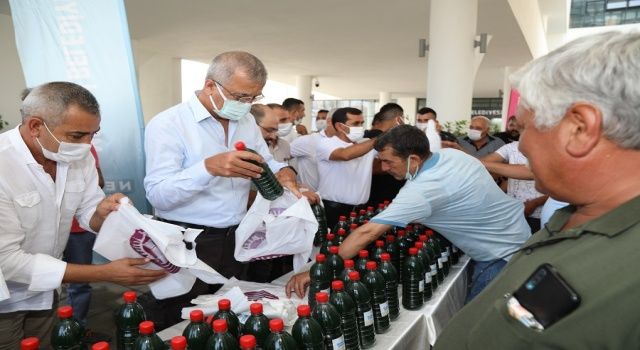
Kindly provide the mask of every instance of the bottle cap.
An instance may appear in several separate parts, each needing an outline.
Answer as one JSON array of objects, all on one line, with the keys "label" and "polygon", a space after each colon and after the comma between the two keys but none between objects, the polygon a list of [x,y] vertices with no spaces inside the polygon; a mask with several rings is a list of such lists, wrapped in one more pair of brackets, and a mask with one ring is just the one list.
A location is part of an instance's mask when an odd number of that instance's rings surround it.
[{"label": "bottle cap", "polygon": [[386,237],[386,242],[394,242],[395,240],[395,236],[389,235],[387,236]]},{"label": "bottle cap", "polygon": [[373,211],[374,209],[374,207],[372,206],[368,206],[367,209],[367,211]]},{"label": "bottle cap", "polygon": [[71,306],[62,306],[58,308],[57,313],[58,317],[62,319],[64,319],[71,318],[73,314],[73,310]]},{"label": "bottle cap", "polygon": [[217,319],[213,321],[213,326],[214,332],[218,333],[222,333],[228,330],[227,321],[224,319]]},{"label": "bottle cap", "polygon": [[246,146],[244,142],[242,141],[237,141],[234,145],[235,149],[239,151],[243,151],[246,150]]},{"label": "bottle cap", "polygon": [[321,263],[325,262],[326,261],[326,257],[325,254],[317,254],[316,257],[316,262]]},{"label": "bottle cap", "polygon": [[414,226],[412,225],[407,225],[406,228],[407,231],[413,231]]},{"label": "bottle cap", "polygon": [[424,247],[424,243],[419,241],[420,242],[415,242],[414,246],[416,247],[414,248],[421,249]]},{"label": "bottle cap", "polygon": [[385,205],[384,203],[379,203],[378,206],[379,209],[384,209]]},{"label": "bottle cap", "polygon": [[419,241],[424,242],[428,240],[428,239],[427,235],[423,234],[421,235],[419,235]]},{"label": "bottle cap", "polygon": [[256,347],[256,339],[254,335],[249,334],[241,336],[239,342],[241,349],[252,349]]},{"label": "bottle cap", "polygon": [[330,246],[329,248],[329,252],[333,254],[338,254],[339,252],[339,247],[337,246]]},{"label": "bottle cap", "polygon": [[346,259],[348,260],[344,260],[344,268],[346,269],[348,268],[353,269],[355,265],[354,261],[351,259]]},{"label": "bottle cap", "polygon": [[187,346],[187,341],[185,337],[183,336],[174,336],[171,340],[170,345],[171,343],[171,349],[174,350],[185,350]]},{"label": "bottle cap", "polygon": [[366,264],[366,269],[369,270],[375,270],[377,267],[377,263],[374,261],[368,261]]},{"label": "bottle cap", "polygon": [[145,335],[149,335],[153,333],[154,331],[154,323],[151,321],[142,321],[139,325],[139,333]]},{"label": "bottle cap", "polygon": [[384,247],[384,241],[382,240],[376,240],[375,245],[377,247]]},{"label": "bottle cap", "polygon": [[385,200],[384,199],[383,204],[387,205],[390,204],[390,200]]},{"label": "bottle cap", "polygon": [[356,229],[357,229],[358,225],[354,223],[350,224],[350,230],[352,231]]},{"label": "bottle cap", "polygon": [[406,231],[404,230],[398,230],[397,232],[397,236],[399,237],[403,237],[405,235]]},{"label": "bottle cap", "polygon": [[317,302],[320,303],[327,303],[329,299],[329,295],[325,292],[317,292],[315,296]]},{"label": "bottle cap", "polygon": [[362,209],[360,209],[359,212],[360,215],[362,215],[366,214],[366,210]]},{"label": "bottle cap", "polygon": [[360,250],[358,256],[361,258],[367,258],[369,254],[370,253],[366,250]]},{"label": "bottle cap", "polygon": [[408,253],[409,251],[409,255],[417,255],[418,249],[414,247],[413,248],[409,248]]},{"label": "bottle cap", "polygon": [[346,235],[346,233],[345,229],[341,228],[339,229],[338,230],[338,234],[339,236]]},{"label": "bottle cap", "polygon": [[391,257],[389,253],[383,253],[380,255],[381,261],[385,262],[386,261],[390,261],[391,259]]},{"label": "bottle cap", "polygon": [[427,229],[425,232],[428,236],[432,236],[434,233],[435,232],[431,229]]},{"label": "bottle cap", "polygon": [[127,291],[123,293],[123,298],[126,303],[132,303],[136,301],[137,299],[137,295],[135,291]]},{"label": "bottle cap", "polygon": [[333,241],[335,238],[335,234],[332,233],[328,233],[326,236],[326,240],[329,241]]},{"label": "bottle cap", "polygon": [[310,306],[305,304],[302,304],[297,307],[297,313],[299,317],[305,317],[310,316],[311,312],[311,310]]},{"label": "bottle cap", "polygon": [[344,289],[344,282],[340,280],[333,280],[331,286],[332,290],[336,291],[340,291]]},{"label": "bottle cap", "polygon": [[346,216],[342,215],[339,216],[339,221],[346,221]]},{"label": "bottle cap", "polygon": [[353,271],[349,272],[348,276],[351,281],[359,281],[360,279],[360,275],[358,271]]},{"label": "bottle cap", "polygon": [[354,211],[350,212],[350,217],[355,218],[356,216],[356,212],[352,212]]},{"label": "bottle cap", "polygon": [[[110,347],[109,343],[105,341],[101,341],[92,345],[91,350],[109,350],[110,348]],[[177,349],[183,350],[186,348],[174,348]]]},{"label": "bottle cap", "polygon": [[252,315],[259,315],[263,313],[263,305],[260,303],[252,303],[250,306],[250,311]]},{"label": "bottle cap", "polygon": [[219,310],[225,311],[229,311],[231,308],[231,301],[228,299],[222,299],[218,301],[218,306]]},{"label": "bottle cap", "polygon": [[202,322],[204,318],[204,315],[202,310],[198,309],[194,310],[193,309],[190,313],[190,321],[193,322]]},{"label": "bottle cap", "polygon": [[282,319],[273,319],[269,321],[269,327],[272,332],[282,332],[284,328],[284,324]]},{"label": "bottle cap", "polygon": [[40,345],[40,342],[38,338],[34,337],[30,337],[23,339],[20,344],[21,344],[21,350],[38,350]]}]

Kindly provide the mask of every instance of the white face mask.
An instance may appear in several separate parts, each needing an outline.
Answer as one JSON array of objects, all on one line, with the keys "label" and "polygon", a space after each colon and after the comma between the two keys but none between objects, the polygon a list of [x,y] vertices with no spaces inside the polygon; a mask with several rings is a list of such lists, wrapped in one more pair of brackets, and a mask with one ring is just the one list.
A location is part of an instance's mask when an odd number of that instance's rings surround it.
[{"label": "white face mask", "polygon": [[45,149],[37,137],[36,140],[41,147],[44,157],[55,162],[70,163],[84,159],[90,152],[91,145],[83,143],[72,143],[62,142],[57,139],[50,130],[44,121],[43,124],[52,137],[59,143],[58,153]]},{"label": "white face mask", "polygon": [[415,126],[419,129],[423,131],[425,131],[427,128],[428,123],[426,122],[416,122]]},{"label": "white face mask", "polygon": [[482,137],[482,132],[478,130],[471,129],[469,130],[468,131],[467,136],[473,141],[477,141],[481,139]]},{"label": "white face mask", "polygon": [[413,180],[417,176],[418,170],[417,168],[416,171],[413,175],[410,171],[411,157],[407,158],[407,169],[405,175],[405,179],[409,181]]},{"label": "white face mask", "polygon": [[289,122],[290,123],[282,123],[278,124],[278,136],[280,137],[284,137],[290,134],[292,130],[293,124]]},{"label": "white face mask", "polygon": [[356,143],[360,141],[364,138],[364,127],[360,127],[350,126],[350,130],[348,134],[347,133],[347,138],[353,142]]},{"label": "white face mask", "polygon": [[251,107],[251,103],[244,103],[239,101],[227,99],[221,90],[218,84],[215,83],[217,89],[219,93],[222,97],[224,101],[222,109],[218,109],[211,95],[208,96],[212,104],[212,106],[220,117],[230,120],[239,120],[249,113]]},{"label": "white face mask", "polygon": [[318,131],[322,131],[322,130],[326,129],[327,124],[326,120],[317,120],[316,123],[316,127]]}]

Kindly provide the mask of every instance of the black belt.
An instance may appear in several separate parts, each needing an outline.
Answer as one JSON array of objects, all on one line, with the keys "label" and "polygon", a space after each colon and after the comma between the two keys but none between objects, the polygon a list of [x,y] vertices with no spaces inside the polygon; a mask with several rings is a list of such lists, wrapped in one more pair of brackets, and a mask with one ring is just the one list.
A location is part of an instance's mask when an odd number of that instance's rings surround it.
[{"label": "black belt", "polygon": [[211,227],[202,225],[194,224],[183,222],[170,220],[156,217],[157,220],[168,223],[180,226],[186,229],[188,228],[193,229],[197,229],[202,230],[206,234],[223,234],[228,235],[236,229],[239,225],[230,226],[232,227],[223,228]]},{"label": "black belt", "polygon": [[351,208],[350,211],[355,211],[359,209],[360,208],[364,208],[363,205],[354,205],[343,203],[323,199],[323,204],[328,207],[341,209],[348,208],[346,207]]}]

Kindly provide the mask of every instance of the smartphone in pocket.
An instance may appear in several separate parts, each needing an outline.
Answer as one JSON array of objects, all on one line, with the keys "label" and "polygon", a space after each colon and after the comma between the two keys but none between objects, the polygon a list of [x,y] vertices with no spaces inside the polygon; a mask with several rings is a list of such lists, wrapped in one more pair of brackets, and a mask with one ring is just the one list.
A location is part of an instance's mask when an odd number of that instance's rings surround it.
[{"label": "smartphone in pocket", "polygon": [[513,294],[522,307],[529,311],[535,318],[545,329],[575,310],[579,305],[581,300],[576,291],[561,277],[559,273],[552,265],[546,263],[539,266],[532,274]]}]

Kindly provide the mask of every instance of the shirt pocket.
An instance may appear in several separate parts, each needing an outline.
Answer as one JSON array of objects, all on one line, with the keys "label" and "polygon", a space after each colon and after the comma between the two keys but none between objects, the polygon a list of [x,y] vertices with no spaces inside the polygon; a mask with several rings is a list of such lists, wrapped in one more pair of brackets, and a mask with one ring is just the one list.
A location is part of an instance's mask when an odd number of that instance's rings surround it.
[{"label": "shirt pocket", "polygon": [[86,186],[85,182],[81,180],[75,180],[67,182],[65,186],[65,191],[63,199],[63,208],[68,211],[71,211],[74,215],[80,205],[83,197]]},{"label": "shirt pocket", "polygon": [[40,219],[41,197],[38,191],[33,191],[21,194],[14,197],[14,203],[20,222],[21,227],[26,230],[30,230],[34,228]]}]

